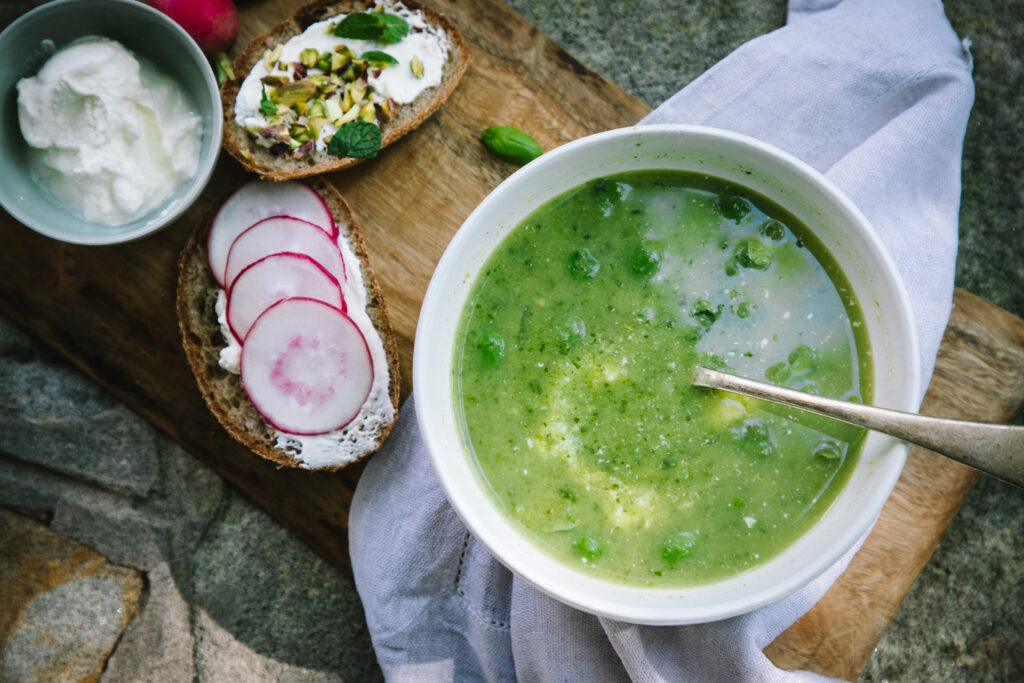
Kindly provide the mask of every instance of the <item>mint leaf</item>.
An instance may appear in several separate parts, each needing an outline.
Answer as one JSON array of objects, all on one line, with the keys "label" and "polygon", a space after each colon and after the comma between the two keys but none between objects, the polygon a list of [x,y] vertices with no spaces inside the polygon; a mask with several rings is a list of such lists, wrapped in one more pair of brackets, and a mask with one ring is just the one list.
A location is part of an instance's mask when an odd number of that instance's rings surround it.
[{"label": "mint leaf", "polygon": [[376,40],[382,32],[382,23],[377,15],[366,13],[355,13],[347,16],[335,27],[334,34],[337,37],[364,40]]},{"label": "mint leaf", "polygon": [[265,84],[262,88],[262,95],[259,109],[261,114],[265,117],[270,117],[276,115],[277,107],[275,103],[267,97]]},{"label": "mint leaf", "polygon": [[380,66],[395,65],[399,64],[398,60],[386,53],[381,51],[367,51],[361,55],[361,58],[374,65]]},{"label": "mint leaf", "polygon": [[327,152],[332,155],[345,157],[366,158],[376,157],[381,147],[381,132],[377,125],[363,121],[354,121],[344,125],[336,132],[327,145]]},{"label": "mint leaf", "polygon": [[409,33],[409,26],[407,22],[399,16],[392,14],[379,14],[378,17],[380,17],[383,23],[383,28],[380,42],[387,44],[393,44],[402,40]]},{"label": "mint leaf", "polygon": [[346,16],[335,28],[334,33],[335,37],[372,41],[387,44],[397,43],[405,37],[409,31],[408,23],[397,15],[382,13],[356,13]]}]

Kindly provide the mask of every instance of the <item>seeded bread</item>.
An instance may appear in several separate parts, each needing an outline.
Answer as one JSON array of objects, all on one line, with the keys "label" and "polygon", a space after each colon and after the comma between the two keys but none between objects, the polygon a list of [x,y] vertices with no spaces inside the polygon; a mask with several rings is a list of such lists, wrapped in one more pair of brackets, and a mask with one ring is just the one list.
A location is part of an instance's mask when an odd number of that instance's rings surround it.
[{"label": "seeded bread", "polygon": [[[179,276],[177,296],[177,313],[187,358],[208,407],[231,436],[257,454],[281,466],[306,467],[289,453],[276,447],[275,431],[262,417],[248,399],[238,376],[223,369],[219,364],[219,352],[226,344],[215,311],[219,288],[208,267],[206,249],[209,220],[196,227],[179,258]],[[359,259],[367,296],[367,314],[381,337],[388,361],[389,379],[388,394],[396,417],[399,397],[399,373],[397,347],[379,284],[368,258],[366,246],[360,227],[349,207],[334,187],[322,179],[305,181],[324,199],[342,235],[346,237]],[[376,434],[360,434],[364,442],[373,445],[363,452],[350,453],[350,462],[321,469],[336,470],[375,451],[387,436],[393,423],[393,416],[391,421],[381,423]],[[353,423],[350,427],[358,429],[360,425]]]},{"label": "seeded bread", "polygon": [[[225,83],[221,91],[224,120],[223,147],[244,166],[265,179],[276,180],[294,179],[347,168],[363,160],[358,158],[333,156],[316,150],[297,159],[287,155],[277,156],[269,149],[257,144],[235,120],[234,107],[239,90],[245,78],[268,50],[300,34],[312,24],[342,14],[365,11],[375,6],[373,0],[320,0],[305,7],[269,32],[253,39],[233,63],[235,78]],[[381,123],[382,149],[418,126],[448,98],[466,70],[470,57],[468,47],[455,26],[447,17],[412,0],[404,0],[400,3],[411,10],[420,10],[428,23],[443,30],[451,44],[440,84],[423,92],[413,102],[399,106],[397,116],[389,121]]]}]

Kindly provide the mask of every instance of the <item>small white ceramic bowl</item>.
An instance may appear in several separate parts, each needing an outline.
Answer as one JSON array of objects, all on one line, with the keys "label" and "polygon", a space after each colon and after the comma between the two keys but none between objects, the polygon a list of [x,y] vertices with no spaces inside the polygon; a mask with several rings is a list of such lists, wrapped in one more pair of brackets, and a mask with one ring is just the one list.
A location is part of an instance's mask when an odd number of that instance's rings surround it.
[{"label": "small white ceramic bowl", "polygon": [[414,349],[413,380],[419,426],[436,475],[450,503],[476,538],[517,575],[557,599],[588,612],[628,622],[659,625],[701,623],[745,613],[789,595],[828,569],[863,536],[880,512],[904,465],[907,445],[878,434],[870,434],[851,478],[821,520],[778,556],[740,575],[693,588],[654,588],[616,583],[557,559],[500,509],[480,472],[458,422],[453,380],[456,328],[479,269],[508,232],[546,201],[597,176],[639,169],[674,169],[710,174],[745,186],[785,207],[814,232],[843,269],[863,307],[873,356],[875,405],[915,411],[920,382],[917,340],[909,302],[894,264],[866,219],[836,187],[806,164],[769,145],[741,135],[702,127],[663,125],[620,129],[583,138],[547,153],[516,172],[491,193],[467,219],[449,245],[432,278],[420,314]]},{"label": "small white ceramic bowl", "polygon": [[[41,234],[69,243],[96,245],[126,242],[155,232],[175,220],[195,201],[206,185],[219,155],[222,132],[222,118],[219,92],[212,69],[198,46],[179,25],[162,13],[136,0],[56,0],[42,5],[21,16],[0,33],[0,114],[0,204],[18,221]],[[183,88],[204,123],[197,170],[191,179],[181,184],[156,208],[132,221],[118,226],[103,225],[84,220],[58,201],[29,171],[28,146],[21,133],[18,121],[16,82],[24,77],[34,75],[42,65],[47,51],[42,41],[51,41],[58,50],[77,38],[96,35],[116,40],[138,55],[144,57]]]}]

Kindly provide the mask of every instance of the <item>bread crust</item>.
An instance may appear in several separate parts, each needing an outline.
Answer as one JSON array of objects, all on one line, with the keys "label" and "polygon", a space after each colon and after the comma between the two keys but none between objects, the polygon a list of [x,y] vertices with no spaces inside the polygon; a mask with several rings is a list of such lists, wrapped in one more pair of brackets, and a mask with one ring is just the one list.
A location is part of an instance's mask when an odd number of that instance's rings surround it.
[{"label": "bread crust", "polygon": [[[236,77],[226,82],[221,90],[224,122],[222,144],[224,149],[240,162],[244,167],[265,179],[274,180],[295,179],[348,168],[364,160],[360,158],[334,156],[315,150],[298,159],[288,156],[277,157],[267,148],[256,144],[244,129],[235,122],[234,105],[242,83],[267,50],[303,32],[312,24],[340,14],[366,11],[374,5],[373,0],[318,0],[301,9],[269,32],[255,37],[235,60],[233,66]],[[451,50],[445,63],[441,85],[423,91],[413,102],[399,106],[398,115],[390,121],[381,123],[382,149],[417,127],[445,102],[465,72],[470,59],[469,49],[454,23],[444,15],[411,0],[401,0],[405,7],[422,12],[427,22],[442,29],[451,42]]]},{"label": "bread crust", "polygon": [[[281,466],[309,469],[287,452],[277,448],[274,428],[266,422],[249,400],[241,384],[240,377],[223,369],[219,364],[220,351],[227,343],[222,334],[215,310],[219,288],[208,267],[206,245],[212,215],[194,229],[178,260],[179,275],[176,307],[182,342],[188,361],[207,406],[230,435],[255,453]],[[367,295],[367,313],[382,340],[388,362],[389,378],[388,395],[397,418],[400,384],[397,342],[394,336],[380,286],[371,264],[362,230],[350,208],[338,191],[326,180],[316,178],[305,182],[324,199],[340,231],[348,240],[359,260]],[[370,455],[381,445],[393,426],[394,418],[378,434],[374,447],[343,464],[315,469],[337,470]]]}]

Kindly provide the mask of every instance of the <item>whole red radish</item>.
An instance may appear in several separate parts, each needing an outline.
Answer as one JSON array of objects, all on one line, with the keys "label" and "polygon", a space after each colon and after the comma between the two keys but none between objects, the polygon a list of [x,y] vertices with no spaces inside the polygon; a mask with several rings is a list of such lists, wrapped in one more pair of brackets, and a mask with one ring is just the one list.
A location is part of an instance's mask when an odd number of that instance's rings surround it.
[{"label": "whole red radish", "polygon": [[180,25],[197,43],[205,54],[210,55],[224,51],[233,43],[237,36],[239,24],[237,10],[232,0],[145,0],[148,4],[167,15]]}]

